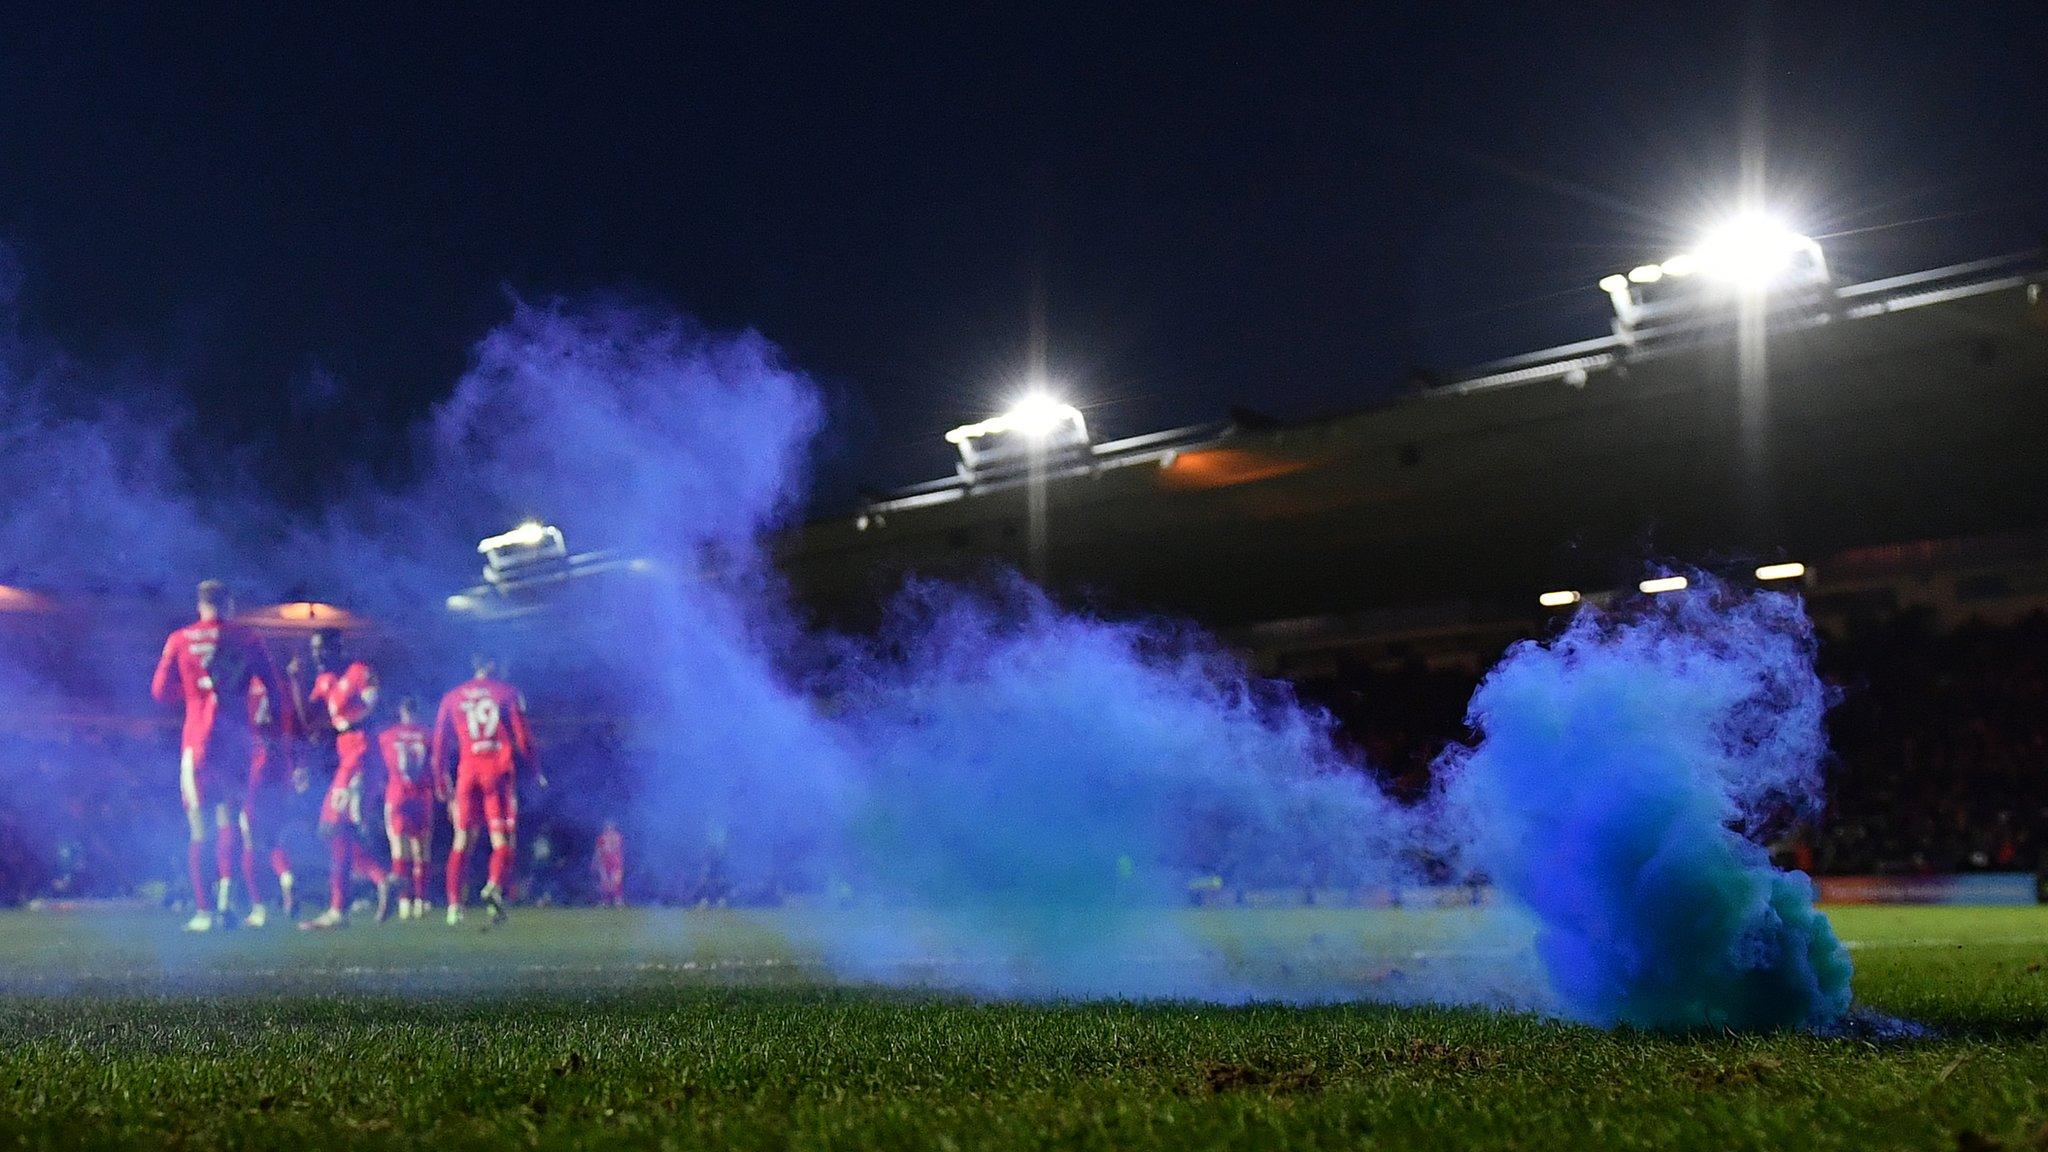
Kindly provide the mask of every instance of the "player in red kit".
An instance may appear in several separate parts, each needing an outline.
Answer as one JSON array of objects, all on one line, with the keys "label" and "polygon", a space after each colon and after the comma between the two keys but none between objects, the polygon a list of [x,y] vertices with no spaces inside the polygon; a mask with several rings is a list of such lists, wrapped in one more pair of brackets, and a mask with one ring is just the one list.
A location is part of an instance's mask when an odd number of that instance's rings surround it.
[{"label": "player in red kit", "polygon": [[257,878],[258,847],[267,844],[270,866],[279,887],[281,914],[290,918],[294,908],[294,877],[281,835],[281,817],[294,768],[292,746],[298,734],[296,702],[289,698],[292,690],[288,676],[279,682],[287,698],[276,701],[260,679],[250,682],[248,697],[250,723],[255,738],[240,818],[242,871],[250,907],[244,924],[255,929],[266,926],[267,915]]},{"label": "player in red kit", "polygon": [[[237,808],[243,795],[257,737],[251,727],[248,697],[252,682],[260,682],[273,699],[282,699],[282,688],[271,657],[253,631],[224,618],[233,610],[223,583],[208,579],[197,586],[197,621],[169,634],[152,679],[151,696],[166,705],[182,699],[184,710],[180,758],[180,789],[189,829],[188,863],[197,910],[185,927],[189,931],[204,931],[231,923],[229,909]],[[217,885],[208,885],[204,862],[210,815],[215,837]]]},{"label": "player in red kit", "polygon": [[468,847],[478,827],[487,828],[491,847],[487,882],[479,894],[495,923],[504,920],[504,890],[513,858],[517,818],[516,769],[522,762],[534,772],[536,786],[547,786],[536,762],[521,696],[512,686],[496,679],[496,662],[484,655],[473,657],[474,677],[448,692],[441,701],[433,730],[432,759],[435,778],[445,790],[450,758],[457,762],[449,810],[455,833],[447,866],[448,924],[461,923],[463,868]]},{"label": "player in red kit", "polygon": [[624,884],[625,854],[623,836],[615,821],[607,819],[596,841],[592,859],[592,867],[597,879],[600,906],[624,907]]},{"label": "player in red kit", "polygon": [[409,695],[398,704],[398,722],[380,732],[377,745],[387,773],[384,801],[385,827],[390,843],[392,866],[399,886],[398,917],[403,921],[427,916],[426,866],[430,855],[436,786],[429,764],[429,732],[417,723],[418,702]]},{"label": "player in red kit", "polygon": [[[363,844],[361,836],[363,779],[371,745],[367,724],[377,702],[378,686],[374,671],[363,661],[348,662],[338,673],[324,667],[316,676],[309,697],[309,711],[323,714],[332,733],[337,765],[319,820],[319,832],[330,844],[330,905],[322,914],[301,924],[301,928],[330,928],[345,925],[348,884],[352,872],[367,876],[378,889],[377,920],[388,917],[391,876]],[[332,634],[316,634],[314,652],[317,663],[341,663]]]}]

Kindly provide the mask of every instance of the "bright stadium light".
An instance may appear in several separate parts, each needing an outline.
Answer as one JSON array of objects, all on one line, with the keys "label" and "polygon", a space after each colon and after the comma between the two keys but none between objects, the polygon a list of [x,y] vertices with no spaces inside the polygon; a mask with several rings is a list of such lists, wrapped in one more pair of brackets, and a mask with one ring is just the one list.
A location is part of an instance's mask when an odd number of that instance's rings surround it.
[{"label": "bright stadium light", "polygon": [[1567,607],[1580,602],[1582,598],[1581,593],[1575,590],[1558,590],[1541,593],[1538,598],[1539,605],[1546,608],[1558,608]]},{"label": "bright stadium light", "polygon": [[1760,566],[1755,571],[1755,577],[1760,581],[1773,581],[1799,579],[1806,575],[1807,569],[1803,563],[1795,562],[1787,562]]},{"label": "bright stadium light", "polygon": [[478,552],[484,553],[503,548],[531,548],[540,545],[548,536],[549,528],[536,520],[528,520],[504,533],[484,539],[478,544]]},{"label": "bright stadium light", "polygon": [[1033,391],[1020,399],[1005,415],[1013,428],[1028,439],[1038,441],[1046,439],[1067,419],[1080,417],[1078,411],[1043,392]]},{"label": "bright stadium light", "polygon": [[946,440],[956,445],[1010,433],[1032,443],[1042,443],[1056,439],[1073,439],[1085,443],[1087,438],[1085,420],[1079,410],[1042,390],[1034,389],[1021,397],[1004,413],[986,420],[954,428],[946,433]]},{"label": "bright stadium light", "polygon": [[1809,254],[1817,264],[1820,259],[1818,244],[1775,219],[1761,214],[1745,213],[1710,231],[1689,255],[1688,269],[1695,268],[1701,275],[1745,290],[1761,290],[1772,286],[1792,270],[1801,254]]},{"label": "bright stadium light", "polygon": [[1662,273],[1665,277],[1684,278],[1692,275],[1699,270],[1699,259],[1694,253],[1680,253],[1664,261],[1661,267]]},{"label": "bright stadium light", "polygon": [[1674,575],[1643,580],[1638,586],[1640,591],[1645,594],[1658,594],[1681,591],[1689,586],[1689,580],[1683,575]]}]

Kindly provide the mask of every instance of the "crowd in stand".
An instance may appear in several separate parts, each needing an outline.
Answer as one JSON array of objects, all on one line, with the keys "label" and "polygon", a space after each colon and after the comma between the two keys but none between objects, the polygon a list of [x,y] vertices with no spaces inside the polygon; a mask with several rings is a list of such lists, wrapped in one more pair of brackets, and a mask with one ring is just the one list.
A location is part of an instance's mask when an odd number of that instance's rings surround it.
[{"label": "crowd in stand", "polygon": [[[1825,768],[1827,806],[1819,818],[1794,831],[1784,845],[1784,860],[1820,874],[1897,874],[2035,870],[2042,866],[2048,820],[2048,615],[2037,613],[2010,625],[1971,624],[1944,633],[1927,613],[1905,612],[1822,631],[1820,671],[1840,695],[1827,720],[1834,758]],[[1303,696],[1328,708],[1399,795],[1413,800],[1428,792],[1430,763],[1447,742],[1464,737],[1463,709],[1477,683],[1477,672],[1430,667],[1417,659],[1353,668],[1301,682]]]},{"label": "crowd in stand", "polygon": [[2048,825],[2048,615],[2035,614],[2009,626],[1968,625],[1944,634],[1925,615],[1910,613],[1846,629],[1823,645],[1822,671],[1842,692],[1829,719],[1836,760],[1829,772],[1829,810],[1811,840],[1812,863],[1822,872],[1939,873],[1976,870],[2033,870],[2041,865],[2041,830]]}]

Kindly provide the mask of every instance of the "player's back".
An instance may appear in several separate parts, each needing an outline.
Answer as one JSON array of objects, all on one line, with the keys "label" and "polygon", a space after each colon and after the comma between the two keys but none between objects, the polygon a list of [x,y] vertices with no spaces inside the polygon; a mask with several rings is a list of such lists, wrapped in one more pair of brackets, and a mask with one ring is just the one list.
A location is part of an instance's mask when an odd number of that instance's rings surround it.
[{"label": "player's back", "polygon": [[441,701],[435,739],[437,750],[443,740],[453,740],[453,751],[462,770],[492,772],[512,770],[516,756],[525,756],[531,751],[525,726],[523,701],[515,687],[498,680],[479,676],[451,689]]},{"label": "player's back", "polygon": [[[217,620],[200,620],[177,630],[168,637],[152,688],[155,696],[169,702],[168,680],[173,674],[178,681],[186,713],[185,730],[188,742],[222,729],[245,731],[252,727],[253,716],[247,702],[251,684],[263,682],[261,642],[252,631],[234,623]],[[242,706],[220,708],[223,691]]]},{"label": "player's back", "polygon": [[386,728],[378,735],[379,745],[387,770],[387,794],[400,794],[408,796],[430,790],[427,768],[429,732],[416,724],[400,722]]}]

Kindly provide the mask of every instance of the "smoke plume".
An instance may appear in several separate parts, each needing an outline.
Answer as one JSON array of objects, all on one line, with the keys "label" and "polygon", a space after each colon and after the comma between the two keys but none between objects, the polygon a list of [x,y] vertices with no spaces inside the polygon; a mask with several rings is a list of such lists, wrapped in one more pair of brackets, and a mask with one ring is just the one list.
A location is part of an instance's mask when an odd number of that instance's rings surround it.
[{"label": "smoke plume", "polygon": [[[138,571],[176,600],[195,578],[225,572],[255,591],[302,589],[368,613],[405,638],[407,661],[386,679],[438,692],[474,638],[440,610],[483,536],[526,514],[557,522],[575,543],[614,550],[618,574],[567,593],[562,611],[487,633],[534,695],[621,721],[599,741],[558,723],[548,748],[558,778],[600,782],[547,803],[560,819],[625,818],[639,874],[715,878],[723,891],[846,903],[808,943],[850,978],[934,981],[996,994],[1437,999],[1552,1011],[1606,1024],[1759,1028],[1822,1023],[1846,1009],[1848,966],[1802,878],[1773,871],[1754,841],[1767,822],[1815,804],[1822,749],[1811,635],[1793,599],[1712,589],[1668,598],[1630,617],[1587,609],[1556,640],[1514,648],[1471,702],[1477,743],[1445,754],[1438,796],[1419,808],[1394,801],[1338,742],[1332,721],[1186,625],[1072,612],[1017,578],[969,588],[917,580],[900,593],[875,636],[830,636],[806,625],[768,561],[762,537],[800,507],[809,448],[823,421],[818,391],[759,334],[716,334],[668,312],[601,301],[516,303],[418,439],[424,457],[414,479],[394,490],[355,480],[319,509],[283,508],[227,468],[195,476],[169,452],[190,422],[109,411],[62,414],[46,397],[52,360],[11,337],[0,349],[0,486],[0,539],[18,559],[11,579],[62,591]],[[1237,889],[1409,894],[1478,869],[1508,895],[1504,908],[1406,916],[1397,940],[1369,916],[1283,956],[1177,909],[1211,876]],[[0,681],[22,698],[137,691],[147,668],[122,668],[120,684],[66,685],[0,650]]]},{"label": "smoke plume", "polygon": [[1818,1024],[1838,1018],[1849,1006],[1849,957],[1813,904],[1808,879],[1776,870],[1755,841],[1771,821],[1814,813],[1819,794],[1826,692],[1813,669],[1814,635],[1797,599],[1778,593],[1736,593],[1696,579],[1693,591],[1658,598],[1632,617],[1585,609],[1554,641],[1516,644],[1485,680],[1471,702],[1469,720],[1484,738],[1474,747],[1449,750],[1438,765],[1465,848],[1541,925],[1536,948],[1563,1007],[1584,1020],[1655,1028],[1726,1027],[1745,1029]]}]

